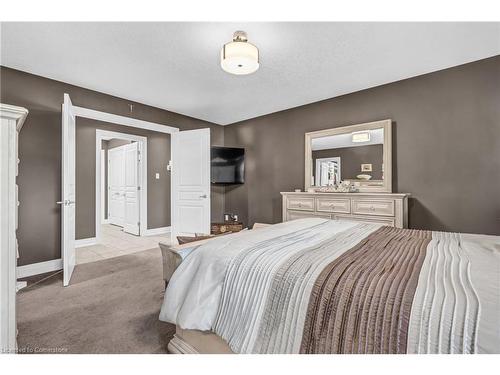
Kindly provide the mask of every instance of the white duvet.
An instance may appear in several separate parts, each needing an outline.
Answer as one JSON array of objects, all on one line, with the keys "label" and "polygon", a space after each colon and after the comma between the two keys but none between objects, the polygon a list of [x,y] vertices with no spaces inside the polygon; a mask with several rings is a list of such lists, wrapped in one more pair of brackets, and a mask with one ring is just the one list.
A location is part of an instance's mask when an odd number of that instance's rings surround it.
[{"label": "white duvet", "polygon": [[[325,219],[310,218],[292,221],[271,226],[237,233],[219,237],[195,248],[189,252],[172,277],[166,291],[160,314],[160,320],[175,324],[184,329],[195,329],[205,331],[211,330],[215,323],[221,296],[225,274],[229,264],[234,257],[252,245],[323,223]],[[330,227],[327,234],[331,235],[337,232],[341,232],[356,225],[356,222],[338,221],[334,228]],[[314,239],[305,239],[304,243],[319,242],[323,239],[316,236]]]}]

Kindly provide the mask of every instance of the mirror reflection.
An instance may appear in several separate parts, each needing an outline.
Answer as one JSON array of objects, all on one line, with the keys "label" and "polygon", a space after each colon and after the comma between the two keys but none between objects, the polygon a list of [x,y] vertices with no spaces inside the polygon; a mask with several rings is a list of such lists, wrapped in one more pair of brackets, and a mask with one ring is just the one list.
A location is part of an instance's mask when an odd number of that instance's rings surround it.
[{"label": "mirror reflection", "polygon": [[311,139],[311,147],[312,171],[311,185],[320,187],[336,185],[342,181],[350,181],[357,185],[370,182],[370,185],[378,182],[382,182],[384,178],[383,155],[384,132],[383,128],[372,129],[320,137]]}]

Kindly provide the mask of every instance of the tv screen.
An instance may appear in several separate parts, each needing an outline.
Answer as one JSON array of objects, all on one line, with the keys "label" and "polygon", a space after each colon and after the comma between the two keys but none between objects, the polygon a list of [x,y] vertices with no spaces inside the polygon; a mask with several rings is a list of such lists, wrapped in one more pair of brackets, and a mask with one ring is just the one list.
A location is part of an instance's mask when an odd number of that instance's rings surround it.
[{"label": "tv screen", "polygon": [[211,182],[215,184],[244,184],[244,148],[215,147],[211,147]]}]

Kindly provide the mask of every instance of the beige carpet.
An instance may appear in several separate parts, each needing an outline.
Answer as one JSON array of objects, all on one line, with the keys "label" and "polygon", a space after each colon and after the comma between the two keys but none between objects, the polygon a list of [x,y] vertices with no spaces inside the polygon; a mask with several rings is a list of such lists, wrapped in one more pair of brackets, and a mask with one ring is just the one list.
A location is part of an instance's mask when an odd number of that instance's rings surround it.
[{"label": "beige carpet", "polygon": [[175,330],[175,326],[161,322],[158,318],[164,292],[161,256],[159,247],[137,253],[80,265],[75,268],[70,287],[62,287],[62,273],[60,272],[27,287],[18,293],[18,345],[21,352],[99,353],[166,353],[166,347]]}]

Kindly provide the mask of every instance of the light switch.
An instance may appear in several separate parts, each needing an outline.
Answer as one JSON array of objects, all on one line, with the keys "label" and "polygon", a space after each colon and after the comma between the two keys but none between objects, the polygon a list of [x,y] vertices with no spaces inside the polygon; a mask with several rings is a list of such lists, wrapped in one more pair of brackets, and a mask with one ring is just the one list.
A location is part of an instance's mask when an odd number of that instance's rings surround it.
[{"label": "light switch", "polygon": [[156,172],[155,177],[157,180],[160,179],[160,175],[161,174],[157,173]]}]

